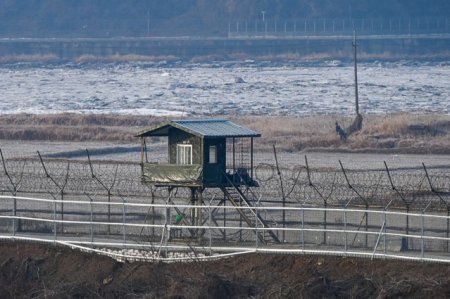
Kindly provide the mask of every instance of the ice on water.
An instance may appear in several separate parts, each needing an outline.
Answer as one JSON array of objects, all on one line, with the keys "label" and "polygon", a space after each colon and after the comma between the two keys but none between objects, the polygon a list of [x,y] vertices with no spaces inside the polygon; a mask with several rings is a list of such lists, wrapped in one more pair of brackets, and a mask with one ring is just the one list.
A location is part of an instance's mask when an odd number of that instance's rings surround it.
[{"label": "ice on water", "polygon": [[[1,113],[56,113],[61,112],[139,114],[188,116],[203,115],[289,115],[293,116],[327,114],[352,114],[354,110],[353,68],[351,62],[295,63],[264,63],[248,61],[240,63],[220,62],[201,64],[178,63],[156,64],[110,64],[76,65],[5,65],[0,67]],[[368,62],[359,64],[358,72],[361,109],[364,113],[409,112],[428,112],[450,113],[450,62],[401,62]]]}]

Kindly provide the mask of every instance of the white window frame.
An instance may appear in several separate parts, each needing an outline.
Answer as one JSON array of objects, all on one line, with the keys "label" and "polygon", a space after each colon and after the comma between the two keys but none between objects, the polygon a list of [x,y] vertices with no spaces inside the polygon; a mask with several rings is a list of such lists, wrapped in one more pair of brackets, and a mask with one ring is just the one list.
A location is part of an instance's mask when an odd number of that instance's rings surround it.
[{"label": "white window frame", "polygon": [[208,163],[211,164],[217,164],[217,146],[215,145],[210,145],[208,149],[208,158],[209,156]]},{"label": "white window frame", "polygon": [[190,144],[177,144],[176,157],[176,164],[181,165],[192,165],[193,158],[193,154],[192,145]]}]

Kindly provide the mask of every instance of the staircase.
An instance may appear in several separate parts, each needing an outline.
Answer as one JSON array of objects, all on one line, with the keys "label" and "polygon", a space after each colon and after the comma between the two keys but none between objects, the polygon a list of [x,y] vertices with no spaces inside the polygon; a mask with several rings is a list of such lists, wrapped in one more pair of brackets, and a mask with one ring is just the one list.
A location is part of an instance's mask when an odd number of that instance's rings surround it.
[{"label": "staircase", "polygon": [[[246,196],[237,185],[232,182],[226,174],[225,177],[228,185],[221,186],[221,190],[232,205],[238,208],[237,210],[238,212],[249,227],[259,228],[262,230],[257,232],[258,238],[263,244],[267,244],[269,242],[273,242],[280,243],[280,241],[276,235],[272,230],[268,229],[270,227],[267,222],[261,217],[261,213],[268,212],[263,210],[258,209],[258,213],[254,207],[256,205],[257,201],[255,194],[251,192]],[[241,209],[238,207],[246,207],[246,209]],[[256,228],[255,231],[256,234]]]}]

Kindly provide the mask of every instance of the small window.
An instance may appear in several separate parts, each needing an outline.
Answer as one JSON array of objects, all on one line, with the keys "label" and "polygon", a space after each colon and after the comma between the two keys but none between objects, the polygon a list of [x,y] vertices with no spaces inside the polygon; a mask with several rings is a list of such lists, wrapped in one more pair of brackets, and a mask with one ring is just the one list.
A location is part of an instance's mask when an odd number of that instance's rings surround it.
[{"label": "small window", "polygon": [[215,146],[209,146],[209,162],[210,164],[214,164],[217,163],[217,147]]},{"label": "small window", "polygon": [[177,144],[177,164],[184,165],[192,164],[192,145],[184,144]]}]

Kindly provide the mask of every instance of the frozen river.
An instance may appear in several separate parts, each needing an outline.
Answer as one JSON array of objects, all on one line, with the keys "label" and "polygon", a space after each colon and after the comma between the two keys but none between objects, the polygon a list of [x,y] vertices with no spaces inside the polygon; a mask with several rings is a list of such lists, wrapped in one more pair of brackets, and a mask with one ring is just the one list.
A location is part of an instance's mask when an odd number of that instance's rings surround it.
[{"label": "frozen river", "polygon": [[[62,112],[173,115],[288,115],[353,114],[354,91],[353,82],[353,70],[351,62],[330,61],[317,63],[306,62],[276,63],[247,61],[243,62],[222,62],[202,64],[174,63],[99,64],[91,65],[56,65],[50,66],[18,64],[0,66],[1,113],[55,113]],[[361,110],[365,113],[376,114],[398,112],[429,112],[450,113],[450,62],[420,62],[403,61],[399,62],[369,62],[359,64],[359,83]]]}]

